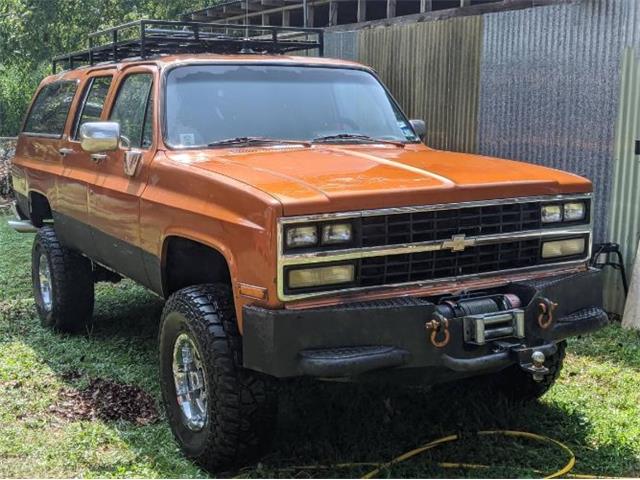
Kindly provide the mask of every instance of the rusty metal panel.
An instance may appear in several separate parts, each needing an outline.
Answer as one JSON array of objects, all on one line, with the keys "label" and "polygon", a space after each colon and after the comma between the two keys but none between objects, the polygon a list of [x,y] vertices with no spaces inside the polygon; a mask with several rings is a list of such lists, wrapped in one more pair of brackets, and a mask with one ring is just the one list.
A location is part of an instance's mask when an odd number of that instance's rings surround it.
[{"label": "rusty metal panel", "polygon": [[358,31],[358,60],[374,68],[408,115],[412,118],[425,119],[427,126],[426,143],[434,148],[470,152],[476,151],[480,58],[482,43],[482,15],[431,22],[427,22]]},{"label": "rusty metal panel", "polygon": [[595,237],[597,241],[605,241],[609,219],[615,127],[617,115],[621,55],[624,47],[637,42],[637,27],[640,23],[638,3],[634,0],[587,0],[579,2],[486,15],[482,55],[478,140],[479,151],[484,154],[524,160],[581,174],[593,180],[596,197],[595,210]]},{"label": "rusty metal panel", "polygon": [[337,58],[347,60],[357,61],[358,57],[358,31],[330,32],[326,31],[324,38],[325,45],[324,48],[324,57]]}]

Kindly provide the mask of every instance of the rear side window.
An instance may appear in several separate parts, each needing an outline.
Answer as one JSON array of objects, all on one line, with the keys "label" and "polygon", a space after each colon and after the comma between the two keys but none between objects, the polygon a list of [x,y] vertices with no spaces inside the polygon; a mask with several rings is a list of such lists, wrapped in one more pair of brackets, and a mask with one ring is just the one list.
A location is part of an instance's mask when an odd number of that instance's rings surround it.
[{"label": "rear side window", "polygon": [[152,105],[152,84],[153,80],[151,74],[130,74],[124,81],[119,90],[110,118],[113,121],[120,122],[120,133],[130,141],[130,146],[136,148],[148,148],[152,142]]},{"label": "rear side window", "polygon": [[62,136],[69,111],[77,86],[76,81],[60,81],[46,85],[41,89],[33,103],[24,127],[23,132],[35,134],[52,135],[60,137]]},{"label": "rear side window", "polygon": [[78,139],[79,129],[82,124],[88,122],[99,121],[104,107],[105,100],[111,84],[112,76],[104,76],[102,77],[94,77],[89,85],[82,108],[82,111],[76,123],[73,138]]}]

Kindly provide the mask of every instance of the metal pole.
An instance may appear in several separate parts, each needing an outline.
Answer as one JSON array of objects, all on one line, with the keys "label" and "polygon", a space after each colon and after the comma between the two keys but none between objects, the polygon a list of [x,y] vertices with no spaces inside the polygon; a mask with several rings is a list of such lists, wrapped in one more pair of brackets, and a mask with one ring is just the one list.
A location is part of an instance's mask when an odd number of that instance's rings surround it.
[{"label": "metal pole", "polygon": [[308,20],[307,15],[308,14],[307,9],[307,0],[303,0],[303,24],[304,28],[306,28],[308,24]]}]

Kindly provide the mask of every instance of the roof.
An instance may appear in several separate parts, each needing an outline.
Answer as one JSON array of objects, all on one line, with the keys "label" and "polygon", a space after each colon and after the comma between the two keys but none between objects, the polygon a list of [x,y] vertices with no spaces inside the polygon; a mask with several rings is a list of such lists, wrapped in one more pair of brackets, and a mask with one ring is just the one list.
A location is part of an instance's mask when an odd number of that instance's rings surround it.
[{"label": "roof", "polygon": [[99,64],[84,66],[54,74],[47,77],[48,82],[60,79],[78,79],[93,71],[109,69],[120,69],[142,65],[156,65],[162,69],[179,64],[218,63],[269,64],[313,66],[317,67],[321,66],[345,68],[371,69],[359,63],[347,60],[319,57],[284,55],[231,54],[208,54],[180,54],[166,55],[145,59],[128,59],[117,62],[107,62]]}]

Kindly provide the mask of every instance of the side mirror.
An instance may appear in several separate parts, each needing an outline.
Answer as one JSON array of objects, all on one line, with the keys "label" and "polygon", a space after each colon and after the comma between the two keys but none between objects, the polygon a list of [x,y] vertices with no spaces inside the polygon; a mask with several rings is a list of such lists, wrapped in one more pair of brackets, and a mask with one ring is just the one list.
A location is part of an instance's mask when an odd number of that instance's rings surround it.
[{"label": "side mirror", "polygon": [[90,153],[98,153],[116,150],[119,146],[120,134],[120,126],[118,122],[101,121],[99,122],[88,122],[81,125],[80,130],[80,140],[82,149]]},{"label": "side mirror", "polygon": [[413,119],[409,121],[415,132],[419,137],[423,141],[426,134],[426,125],[424,120]]}]

